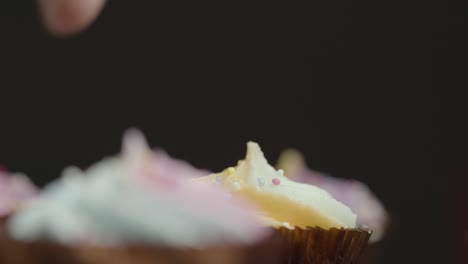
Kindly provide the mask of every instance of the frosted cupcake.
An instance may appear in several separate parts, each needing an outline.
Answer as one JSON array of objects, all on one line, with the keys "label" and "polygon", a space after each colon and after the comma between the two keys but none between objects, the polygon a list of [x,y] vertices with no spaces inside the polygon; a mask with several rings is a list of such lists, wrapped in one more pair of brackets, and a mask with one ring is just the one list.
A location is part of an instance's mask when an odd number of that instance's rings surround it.
[{"label": "frosted cupcake", "polygon": [[259,223],[253,214],[253,207],[239,200],[233,200],[222,191],[195,184],[188,180],[191,175],[176,173],[163,167],[155,154],[149,150],[142,135],[136,131],[131,131],[125,136],[122,155],[106,159],[94,165],[84,172],[74,167],[67,168],[60,179],[47,186],[40,197],[28,206],[20,210],[8,221],[7,226],[9,235],[2,237],[0,247],[0,259],[7,263],[48,263],[52,260],[57,263],[240,263],[266,261],[275,263],[276,255],[266,251],[278,244],[262,241],[269,235],[267,230]]},{"label": "frosted cupcake", "polygon": [[27,177],[27,176],[21,173],[8,173],[4,167],[0,166],[0,221],[4,221],[8,216],[18,208],[22,206],[26,203],[32,200],[37,195],[38,191],[34,184]]},{"label": "frosted cupcake", "polygon": [[224,190],[228,190],[233,196],[248,200],[259,208],[257,214],[266,226],[271,226],[288,241],[288,256],[284,263],[354,263],[366,246],[371,231],[358,228],[355,215],[350,208],[332,197],[328,192],[315,186],[293,181],[287,178],[282,170],[277,170],[270,166],[256,143],[249,142],[247,146],[247,152],[245,160],[239,161],[236,167],[229,168],[221,172],[197,179],[198,182],[202,182],[212,186],[222,186]]}]

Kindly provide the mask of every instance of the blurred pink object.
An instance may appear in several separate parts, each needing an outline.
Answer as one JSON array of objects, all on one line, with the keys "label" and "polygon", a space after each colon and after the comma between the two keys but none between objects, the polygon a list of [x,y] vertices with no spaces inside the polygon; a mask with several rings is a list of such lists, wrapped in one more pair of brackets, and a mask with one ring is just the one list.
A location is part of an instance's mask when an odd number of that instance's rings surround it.
[{"label": "blurred pink object", "polygon": [[363,183],[353,180],[349,180],[331,177],[307,168],[302,155],[297,150],[286,150],[281,154],[277,167],[284,170],[287,177],[296,181],[314,185],[327,191],[337,200],[350,207],[357,216],[357,224],[366,226],[373,231],[370,241],[375,242],[381,239],[384,233],[388,223],[388,215],[383,205],[372,191]]},{"label": "blurred pink object", "polygon": [[6,216],[22,205],[26,202],[37,196],[38,190],[34,185],[24,174],[18,173],[8,173],[4,167],[0,165],[0,217]]}]

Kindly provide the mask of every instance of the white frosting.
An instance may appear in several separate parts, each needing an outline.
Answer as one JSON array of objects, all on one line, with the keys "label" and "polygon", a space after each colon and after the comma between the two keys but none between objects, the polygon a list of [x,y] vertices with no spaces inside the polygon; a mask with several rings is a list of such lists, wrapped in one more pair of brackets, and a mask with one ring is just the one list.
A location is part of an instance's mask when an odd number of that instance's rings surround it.
[{"label": "white frosting", "polygon": [[[245,160],[240,161],[235,169],[229,169],[218,174],[214,174],[200,179],[200,181],[210,181],[214,177],[221,177],[224,184],[234,193],[238,192],[251,198],[254,203],[258,203],[268,210],[275,210],[275,212],[265,212],[273,218],[272,215],[296,220],[304,225],[309,221],[311,226],[319,223],[328,227],[356,227],[356,216],[351,209],[333,198],[329,193],[315,186],[301,183],[293,181],[284,176],[282,170],[276,170],[268,164],[258,144],[249,141]],[[296,206],[297,210],[297,216],[286,215],[277,211],[283,208],[289,208],[290,204]],[[282,205],[274,207],[265,202],[270,196],[276,204]],[[320,217],[321,221],[309,220],[303,218],[312,216]],[[274,219],[275,221],[284,222],[284,219]],[[246,192],[242,192],[242,188],[246,188]],[[289,224],[294,225],[297,223],[290,223]],[[307,211],[311,212],[309,215]]]}]

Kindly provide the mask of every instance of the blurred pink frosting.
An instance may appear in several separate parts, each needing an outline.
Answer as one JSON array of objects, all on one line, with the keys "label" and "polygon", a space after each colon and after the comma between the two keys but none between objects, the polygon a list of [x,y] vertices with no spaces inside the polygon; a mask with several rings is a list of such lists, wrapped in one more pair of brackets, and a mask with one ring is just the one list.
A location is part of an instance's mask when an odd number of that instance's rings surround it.
[{"label": "blurred pink frosting", "polygon": [[370,241],[375,242],[381,239],[384,233],[388,223],[388,215],[383,205],[372,191],[365,184],[355,180],[342,179],[329,176],[310,169],[306,165],[302,156],[297,150],[286,150],[280,157],[277,168],[284,170],[287,177],[296,181],[314,185],[327,191],[337,200],[350,207],[357,216],[357,224],[366,226],[373,231]]},{"label": "blurred pink frosting", "polygon": [[4,166],[0,165],[0,217],[6,216],[24,203],[35,197],[38,193],[37,189],[34,185],[25,175],[18,173],[11,173],[7,172]]}]

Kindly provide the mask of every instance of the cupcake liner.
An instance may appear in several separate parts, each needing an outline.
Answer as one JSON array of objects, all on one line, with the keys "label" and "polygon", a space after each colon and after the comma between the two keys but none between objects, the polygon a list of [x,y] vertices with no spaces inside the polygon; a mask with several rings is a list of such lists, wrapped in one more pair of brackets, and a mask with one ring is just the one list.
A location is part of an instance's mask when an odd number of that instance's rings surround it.
[{"label": "cupcake liner", "polygon": [[276,229],[275,233],[283,238],[286,242],[284,254],[285,258],[282,263],[293,264],[335,264],[356,263],[363,251],[367,246],[371,233],[369,230],[360,228],[340,228],[342,229],[332,228],[327,230],[319,227],[309,227],[305,229],[297,227],[290,229],[283,227]]},{"label": "cupcake liner", "polygon": [[30,242],[17,241],[11,238],[4,232],[0,232],[0,263],[46,264],[55,263],[86,264],[151,264],[155,263],[206,264],[251,264],[258,263],[281,264],[335,264],[356,263],[367,245],[371,232],[365,229],[340,229],[334,228],[327,230],[317,227],[302,229],[297,227],[290,229],[282,227],[275,229],[271,237],[259,243],[248,246],[220,246],[203,249],[184,249],[137,245],[125,247],[106,247],[77,245],[72,247],[46,241]]},{"label": "cupcake liner", "polygon": [[151,264],[155,263],[182,264],[251,264],[258,263],[281,264],[283,259],[282,252],[283,244],[280,239],[269,239],[251,246],[232,246],[228,245],[212,247],[204,249],[185,249],[158,247],[139,245],[124,247],[77,246],[72,247],[50,242],[43,241],[37,242],[23,242],[12,239],[4,233],[0,235],[0,263],[43,264],[57,263],[84,264]]}]

